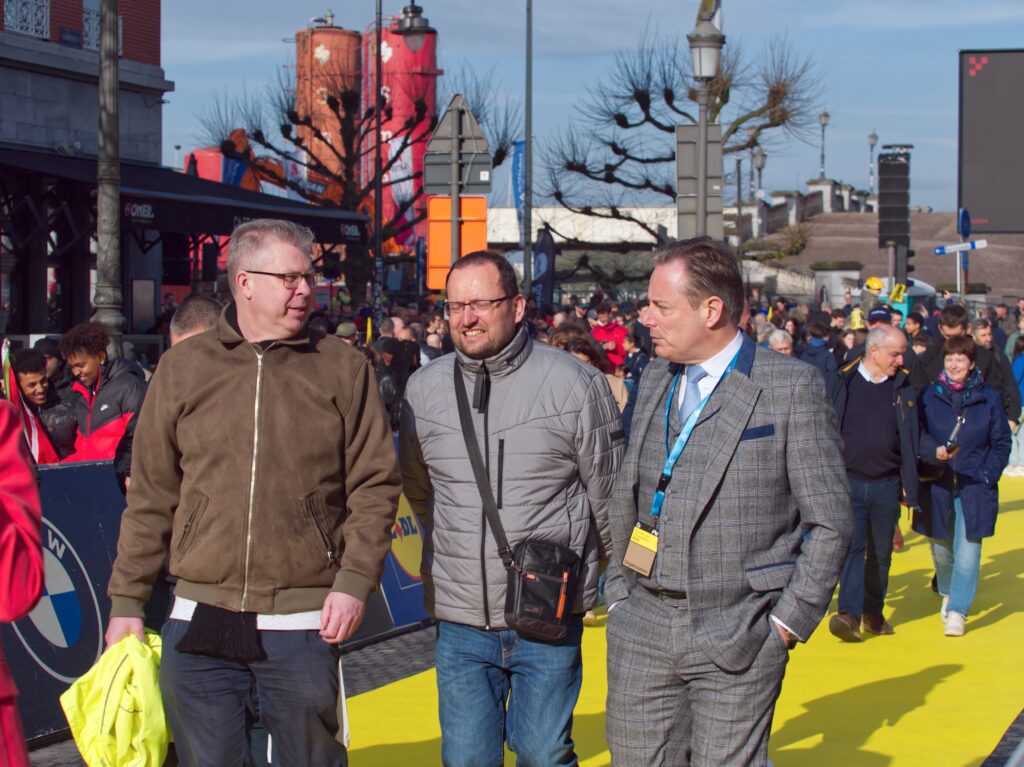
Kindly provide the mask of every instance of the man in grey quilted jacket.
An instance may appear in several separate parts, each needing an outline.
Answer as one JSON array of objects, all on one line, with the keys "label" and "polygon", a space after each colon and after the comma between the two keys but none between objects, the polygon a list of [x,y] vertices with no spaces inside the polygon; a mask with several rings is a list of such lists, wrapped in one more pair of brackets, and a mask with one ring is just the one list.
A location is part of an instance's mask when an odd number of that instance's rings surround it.
[{"label": "man in grey quilted jacket", "polygon": [[[623,455],[624,437],[616,405],[603,374],[564,352],[532,341],[522,325],[526,306],[511,266],[502,255],[482,250],[460,259],[448,273],[446,310],[456,351],[417,371],[408,382],[401,418],[400,453],[405,495],[426,529],[422,570],[427,608],[439,623],[436,656],[443,762],[446,767],[497,767],[503,764],[504,740],[522,765],[576,765],[570,725],[581,682],[582,614],[596,603],[598,571],[610,550],[608,510],[613,483]],[[477,438],[506,535],[512,548],[525,539],[542,538],[570,547],[582,560],[569,635],[560,642],[541,642],[521,636],[507,626],[504,615],[507,576],[486,518],[463,435],[454,390],[455,374],[463,376]]]}]

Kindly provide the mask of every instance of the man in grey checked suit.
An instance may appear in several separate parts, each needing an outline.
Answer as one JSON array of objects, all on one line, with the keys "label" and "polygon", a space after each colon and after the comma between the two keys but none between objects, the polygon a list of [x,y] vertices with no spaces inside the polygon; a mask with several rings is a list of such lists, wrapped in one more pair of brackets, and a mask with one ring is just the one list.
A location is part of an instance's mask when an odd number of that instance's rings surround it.
[{"label": "man in grey checked suit", "polygon": [[[756,346],[737,329],[743,309],[743,289],[737,261],[728,247],[707,238],[671,243],[656,251],[649,289],[650,305],[641,319],[650,330],[659,360],[650,363],[641,382],[629,450],[617,480],[610,517],[614,550],[606,582],[608,662],[607,735],[615,767],[691,764],[698,767],[766,764],[771,720],[791,647],[808,639],[826,611],[848,549],[852,526],[848,488],[834,415],[817,370],[796,360]],[[657,552],[647,577],[621,564],[636,524],[653,525],[652,500],[666,464],[666,456],[699,400],[710,395],[665,486],[665,498],[657,524]]]}]

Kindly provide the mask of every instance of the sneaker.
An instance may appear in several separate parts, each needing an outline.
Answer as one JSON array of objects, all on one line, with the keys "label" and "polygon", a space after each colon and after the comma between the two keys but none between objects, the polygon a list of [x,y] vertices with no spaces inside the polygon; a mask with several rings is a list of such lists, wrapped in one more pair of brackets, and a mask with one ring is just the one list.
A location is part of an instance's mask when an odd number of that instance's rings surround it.
[{"label": "sneaker", "polygon": [[878,636],[887,635],[892,635],[895,633],[893,627],[884,618],[883,614],[865,614],[862,619],[862,630],[867,633]]},{"label": "sneaker", "polygon": [[945,636],[952,637],[956,637],[963,636],[965,632],[965,616],[956,612],[948,612],[945,621]]},{"label": "sneaker", "polygon": [[948,608],[949,596],[943,596],[940,611],[940,616],[944,622],[947,618],[948,612]]},{"label": "sneaker", "polygon": [[835,636],[845,642],[858,642],[862,641],[862,636],[859,630],[859,622],[848,613],[842,612],[838,612],[830,618],[828,627],[830,632]]}]

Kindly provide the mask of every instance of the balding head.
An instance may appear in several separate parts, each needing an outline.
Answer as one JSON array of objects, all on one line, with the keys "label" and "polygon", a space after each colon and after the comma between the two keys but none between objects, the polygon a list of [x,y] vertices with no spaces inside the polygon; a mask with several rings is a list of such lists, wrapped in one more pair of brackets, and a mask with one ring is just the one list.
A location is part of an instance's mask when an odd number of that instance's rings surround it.
[{"label": "balding head", "polygon": [[870,374],[876,378],[884,377],[888,378],[896,375],[903,363],[903,357],[907,348],[907,341],[905,335],[897,328],[890,325],[878,325],[869,331],[865,344],[866,351],[863,361]]}]

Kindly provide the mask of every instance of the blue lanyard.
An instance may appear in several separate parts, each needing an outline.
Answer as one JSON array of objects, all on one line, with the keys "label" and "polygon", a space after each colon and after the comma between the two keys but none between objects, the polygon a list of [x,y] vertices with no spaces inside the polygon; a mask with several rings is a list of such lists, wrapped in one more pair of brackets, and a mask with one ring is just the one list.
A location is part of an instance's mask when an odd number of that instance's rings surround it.
[{"label": "blue lanyard", "polygon": [[665,492],[673,474],[674,468],[679,459],[704,408],[717,387],[729,374],[735,368],[740,352],[737,351],[716,385],[708,394],[703,397],[688,418],[670,451],[668,447],[668,436],[671,410],[677,385],[681,375],[681,371],[677,372],[673,379],[665,409],[665,444],[667,457],[651,504],[650,515],[657,521],[660,517],[665,498]]}]

